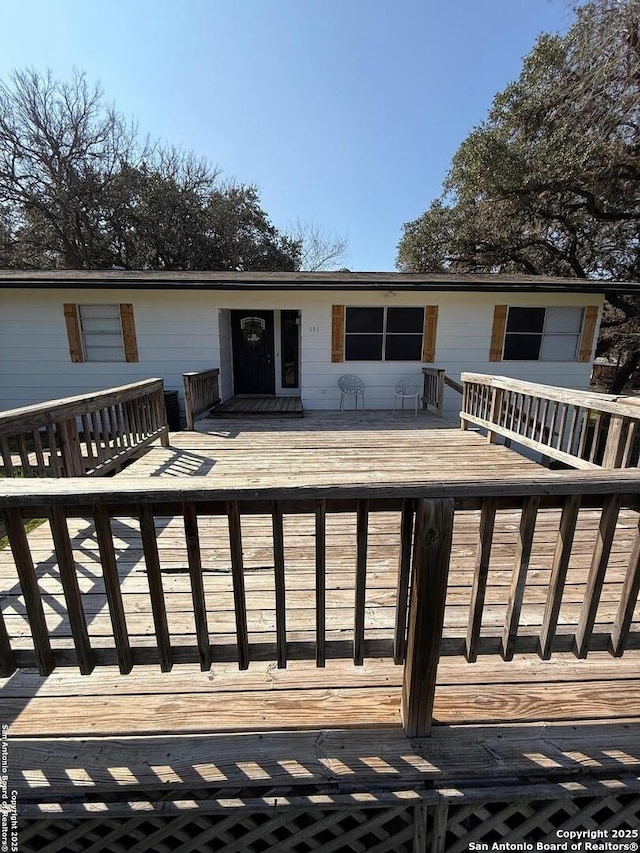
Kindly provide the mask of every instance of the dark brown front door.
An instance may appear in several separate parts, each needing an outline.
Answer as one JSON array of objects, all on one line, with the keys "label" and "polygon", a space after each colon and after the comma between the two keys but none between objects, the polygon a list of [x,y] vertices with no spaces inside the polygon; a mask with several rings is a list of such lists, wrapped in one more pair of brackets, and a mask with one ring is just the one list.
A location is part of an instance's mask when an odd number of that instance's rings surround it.
[{"label": "dark brown front door", "polygon": [[233,352],[234,394],[275,394],[274,347],[274,318],[273,311],[248,311],[231,311],[232,346]]}]

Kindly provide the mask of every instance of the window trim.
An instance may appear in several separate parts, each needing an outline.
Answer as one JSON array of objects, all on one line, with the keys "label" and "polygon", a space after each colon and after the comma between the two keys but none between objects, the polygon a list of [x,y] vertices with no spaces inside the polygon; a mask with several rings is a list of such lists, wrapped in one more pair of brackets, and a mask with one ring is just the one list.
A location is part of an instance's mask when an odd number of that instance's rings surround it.
[{"label": "window trim", "polygon": [[[569,305],[565,303],[559,306],[546,304],[543,308],[563,307],[572,307],[581,308],[583,312],[583,322],[576,356],[573,362],[547,362],[551,363],[587,363],[591,361],[596,339],[596,332],[601,310],[601,304],[593,305]],[[506,332],[507,314],[509,307],[541,307],[541,306],[494,304],[493,319],[491,331],[489,358],[489,362],[502,362]],[[527,363],[531,363],[528,359]]]},{"label": "window trim", "polygon": [[[122,341],[122,362],[139,362],[133,303],[124,303],[84,302],[82,303],[64,303],[63,308],[71,361],[75,363],[89,363],[86,356],[86,348],[80,313],[80,305],[110,305],[117,306],[120,323],[120,330]],[[92,361],[90,363],[107,364],[117,364],[121,361]]]}]

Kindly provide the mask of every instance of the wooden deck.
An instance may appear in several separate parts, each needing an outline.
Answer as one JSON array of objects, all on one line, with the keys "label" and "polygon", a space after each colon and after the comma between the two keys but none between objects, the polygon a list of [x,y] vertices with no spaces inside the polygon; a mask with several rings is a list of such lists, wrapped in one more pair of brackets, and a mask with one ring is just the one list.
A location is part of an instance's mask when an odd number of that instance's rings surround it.
[{"label": "wooden deck", "polygon": [[210,413],[212,417],[245,417],[249,416],[266,417],[303,417],[303,408],[301,398],[294,396],[235,396],[230,399],[217,405]]},{"label": "wooden deck", "polygon": [[[405,737],[400,720],[402,669],[387,658],[394,627],[399,549],[398,513],[374,512],[368,530],[365,617],[365,663],[359,668],[348,660],[328,660],[323,668],[296,658],[295,645],[314,640],[314,515],[303,513],[284,517],[288,614],[287,640],[293,650],[285,669],[255,657],[244,672],[224,654],[235,642],[231,559],[224,517],[198,517],[205,592],[212,614],[213,666],[203,673],[194,661],[159,672],[140,525],[126,515],[111,520],[128,629],[138,648],[133,673],[122,676],[115,666],[102,666],[86,677],[60,666],[46,679],[26,668],[1,682],[2,722],[9,726],[11,783],[25,802],[23,817],[130,815],[161,796],[193,803],[186,810],[262,808],[275,798],[293,805],[335,808],[348,797],[367,798],[370,805],[432,800],[446,790],[541,785],[549,797],[626,784],[633,794],[640,767],[640,607],[636,607],[629,650],[619,659],[607,652],[608,635],[600,628],[612,622],[638,524],[638,513],[625,508],[619,515],[594,630],[597,650],[580,660],[567,648],[543,661],[536,652],[560,521],[560,509],[540,509],[536,525],[515,659],[507,663],[497,654],[510,594],[522,509],[514,506],[497,513],[478,661],[470,665],[462,658],[481,517],[478,509],[456,512],[444,631],[444,655],[439,666],[432,738],[414,741]],[[120,483],[134,477],[204,477],[217,487],[326,486],[433,482],[439,478],[553,477],[552,473],[511,450],[434,416],[361,412],[312,414],[301,420],[200,420],[197,432],[171,434],[169,447],[156,446],[115,478]],[[257,514],[241,518],[248,629],[252,641],[274,644],[276,628],[271,518]],[[357,529],[355,513],[327,514],[326,593],[327,642],[339,643],[353,631]],[[179,662],[181,644],[193,646],[195,631],[184,526],[175,518],[155,518],[172,644]],[[106,652],[112,637],[95,527],[84,519],[69,519],[69,531],[93,647]],[[49,523],[29,533],[54,648],[74,653]],[[585,592],[600,512],[587,506],[580,511],[559,621],[559,633],[574,631]],[[14,648],[33,649],[11,552],[0,551],[3,610]]]}]

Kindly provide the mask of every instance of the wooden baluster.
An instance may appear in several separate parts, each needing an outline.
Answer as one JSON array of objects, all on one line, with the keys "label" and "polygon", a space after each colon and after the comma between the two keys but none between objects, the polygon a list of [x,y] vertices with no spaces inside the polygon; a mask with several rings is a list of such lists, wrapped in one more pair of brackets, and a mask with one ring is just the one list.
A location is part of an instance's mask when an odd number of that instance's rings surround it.
[{"label": "wooden baluster", "polygon": [[538,429],[539,421],[539,415],[541,403],[541,398],[537,397],[534,400],[533,408],[527,436],[535,440],[535,436]]},{"label": "wooden baluster", "polygon": [[324,668],[326,658],[325,645],[326,623],[326,500],[318,500],[316,504],[315,519],[315,556],[316,618],[316,665]]},{"label": "wooden baluster", "polygon": [[429,735],[431,730],[436,679],[442,636],[454,517],[454,503],[452,499],[419,499],[417,503],[414,553],[406,660],[404,668],[402,698],[402,715],[404,728],[408,737],[424,737]]},{"label": "wooden baluster", "polygon": [[[196,635],[199,655],[200,667],[203,672],[211,668],[212,658],[207,619],[207,608],[203,580],[200,545],[196,509],[195,504],[186,501],[183,505],[183,513],[189,572],[190,578]],[[234,556],[232,543],[232,562]],[[234,578],[234,595],[235,593],[235,576]]]},{"label": "wooden baluster", "polygon": [[533,495],[524,498],[514,567],[502,641],[502,655],[505,660],[513,660],[515,641],[517,634],[531,553],[536,521],[540,500],[539,496]]},{"label": "wooden baluster", "polygon": [[624,445],[624,449],[619,467],[623,468],[634,467],[633,457],[634,449],[636,445],[636,441],[639,423],[638,421],[634,421],[628,420],[627,437]]},{"label": "wooden baluster", "polygon": [[571,495],[564,500],[559,529],[555,549],[540,637],[540,654],[543,659],[550,659],[552,652],[567,572],[572,549],[581,500],[579,495]]},{"label": "wooden baluster", "polygon": [[49,675],[54,667],[54,659],[36,573],[21,513],[18,508],[7,508],[3,512],[5,526],[25,602],[26,611],[33,641],[38,669],[41,675]]},{"label": "wooden baluster", "polygon": [[618,658],[624,652],[640,589],[640,522],[639,522],[628,564],[625,578],[611,637],[611,642],[613,653]]},{"label": "wooden baluster", "polygon": [[[489,421],[493,424],[499,425],[500,421],[500,416],[503,400],[503,390],[498,388],[494,388],[492,389],[491,407],[489,415]],[[488,430],[487,435],[487,440],[491,443],[495,443],[497,439],[498,434],[496,431]]]},{"label": "wooden baluster", "polygon": [[629,420],[621,416],[612,415],[610,419],[609,427],[602,466],[603,468],[614,469],[621,467],[627,435]]},{"label": "wooden baluster", "polygon": [[39,429],[32,429],[32,437],[36,461],[36,470],[39,476],[47,476],[47,468]]},{"label": "wooden baluster", "polygon": [[571,405],[571,418],[567,436],[567,443],[566,452],[572,455],[576,455],[575,449],[577,448],[576,435],[580,410],[580,407],[576,405]]},{"label": "wooden baluster", "polygon": [[143,504],[138,507],[138,515],[147,574],[155,631],[157,640],[161,671],[166,672],[172,670],[173,658],[170,638],[157,542],[155,522],[152,507],[148,504]]},{"label": "wooden baluster", "polygon": [[280,669],[286,667],[287,661],[286,634],[286,596],[284,550],[283,519],[282,507],[278,501],[273,501],[272,506],[272,522],[274,557],[274,578],[276,621],[277,653],[277,664]]},{"label": "wooden baluster", "polygon": [[491,550],[495,521],[497,502],[496,497],[488,497],[483,499],[482,504],[479,531],[479,538],[477,548],[466,641],[466,657],[469,662],[477,661],[478,648],[486,590]]},{"label": "wooden baluster", "polygon": [[123,448],[130,447],[130,438],[128,426],[126,421],[125,404],[123,403],[118,403],[115,410],[118,423],[118,427]]},{"label": "wooden baluster", "polygon": [[50,467],[53,472],[54,477],[58,478],[64,475],[63,474],[61,467],[56,431],[53,424],[47,424],[46,428],[47,434],[47,441],[49,448],[49,463]]},{"label": "wooden baluster", "polygon": [[93,411],[91,414],[91,420],[93,437],[98,458],[100,464],[104,463],[106,458],[103,437],[101,433],[101,428],[97,411]]},{"label": "wooden baluster", "polygon": [[588,459],[590,462],[595,463],[598,443],[599,439],[602,417],[600,412],[595,413],[595,418],[593,424],[592,439]]},{"label": "wooden baluster", "polygon": [[66,603],[68,616],[77,656],[79,668],[82,674],[89,674],[94,670],[95,662],[87,627],[86,618],[83,605],[64,508],[60,506],[53,506],[49,512],[49,519],[53,541]]},{"label": "wooden baluster", "polygon": [[5,477],[14,477],[14,470],[11,453],[8,442],[6,438],[0,438],[0,454],[2,457],[4,472]]},{"label": "wooden baluster", "polygon": [[156,397],[156,404],[158,415],[158,423],[159,427],[162,431],[160,436],[161,446],[169,448],[170,444],[169,430],[166,410],[164,398],[164,393],[162,388],[160,388]]},{"label": "wooden baluster", "polygon": [[368,528],[369,500],[359,499],[357,503],[357,531],[356,535],[357,547],[355,581],[354,637],[353,646],[353,657],[354,665],[359,666],[363,664],[364,654],[365,613]]},{"label": "wooden baluster", "polygon": [[[469,406],[470,386],[468,382],[463,382],[463,391],[461,409],[462,414],[469,414]],[[468,423],[462,416],[460,419],[460,426],[462,430],[468,430]]]},{"label": "wooden baluster", "polygon": [[90,468],[96,468],[97,455],[94,451],[91,427],[89,422],[89,418],[87,414],[82,414],[81,417],[82,428],[86,457]]},{"label": "wooden baluster", "polygon": [[185,373],[184,378],[185,411],[186,423],[186,429],[190,431],[194,431],[194,416],[195,406],[193,385],[191,376]]},{"label": "wooden baluster", "polygon": [[550,401],[545,399],[542,406],[542,412],[539,421],[539,430],[538,441],[547,445],[550,445],[550,432],[545,436],[547,429],[547,423]]},{"label": "wooden baluster", "polygon": [[407,613],[412,549],[414,510],[413,500],[405,499],[402,508],[400,534],[400,550],[398,564],[396,595],[394,640],[394,664],[404,663],[406,646]]},{"label": "wooden baluster", "polygon": [[590,422],[590,410],[587,408],[581,408],[581,420],[579,438],[577,456],[582,460],[585,456],[585,451],[588,434],[588,430]]},{"label": "wooden baluster", "polygon": [[79,477],[84,475],[84,465],[80,451],[78,431],[76,422],[73,418],[56,424],[56,431],[60,438],[60,444],[66,477]]},{"label": "wooden baluster", "polygon": [[11,645],[4,617],[0,609],[0,677],[8,677],[14,673],[17,669],[17,663]]},{"label": "wooden baluster", "polygon": [[565,446],[565,432],[567,419],[570,406],[566,403],[560,401],[559,405],[561,412],[560,424],[558,430],[558,436],[556,445],[556,449],[563,450]]},{"label": "wooden baluster", "polygon": [[121,449],[122,445],[121,438],[118,427],[116,411],[116,406],[111,406],[106,410],[109,422],[109,427],[110,439],[113,443],[113,451],[116,452]]},{"label": "wooden baluster", "polygon": [[620,495],[608,495],[604,500],[597,538],[592,558],[581,614],[577,628],[575,642],[577,655],[581,658],[586,657],[589,647],[612,545],[621,502]]},{"label": "wooden baluster", "polygon": [[110,519],[109,508],[102,504],[96,504],[93,508],[93,515],[101,562],[109,611],[114,637],[116,653],[120,672],[124,674],[130,672],[133,666],[133,660],[123,603]]},{"label": "wooden baluster", "polygon": [[238,501],[227,502],[227,510],[229,525],[234,600],[239,668],[243,670],[248,668],[249,662],[249,649],[246,604],[240,513]]},{"label": "wooden baluster", "polygon": [[23,477],[31,477],[33,476],[24,434],[20,433],[16,438],[21,465]]}]

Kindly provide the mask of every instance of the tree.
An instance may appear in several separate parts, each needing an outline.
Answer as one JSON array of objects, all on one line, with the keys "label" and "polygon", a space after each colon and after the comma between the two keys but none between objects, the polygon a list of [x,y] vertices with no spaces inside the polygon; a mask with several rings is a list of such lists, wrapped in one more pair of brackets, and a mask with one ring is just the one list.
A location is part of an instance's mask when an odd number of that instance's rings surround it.
[{"label": "tree", "polygon": [[14,73],[9,84],[0,84],[0,264],[9,267],[33,267],[157,269],[292,270],[300,267],[301,243],[277,230],[261,206],[257,189],[250,185],[221,183],[217,169],[189,153],[140,140],[137,130],[112,107],[105,105],[100,87],[89,87],[84,74],[76,73],[69,83],[29,70]]},{"label": "tree", "polygon": [[[441,195],[419,219],[405,224],[397,259],[398,268],[409,271],[513,272],[640,282],[640,0],[592,0],[577,8],[574,24],[565,36],[543,35],[525,60],[519,79],[497,95],[486,122],[470,134],[455,155]],[[620,369],[612,390],[618,390],[640,363],[640,298],[610,297],[597,352],[619,360]]]},{"label": "tree", "polygon": [[298,219],[289,230],[289,238],[300,247],[299,270],[312,272],[332,270],[342,265],[347,258],[348,242],[347,237],[329,233],[315,222],[305,222]]}]

